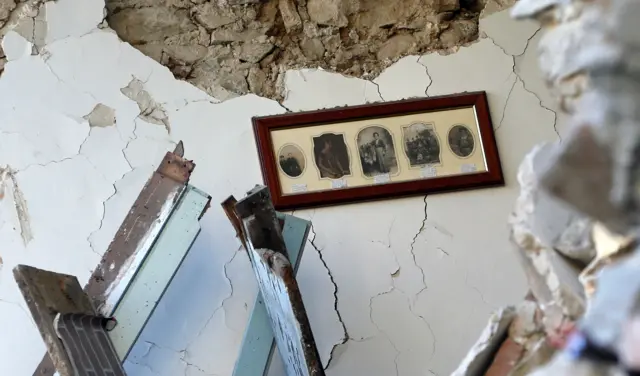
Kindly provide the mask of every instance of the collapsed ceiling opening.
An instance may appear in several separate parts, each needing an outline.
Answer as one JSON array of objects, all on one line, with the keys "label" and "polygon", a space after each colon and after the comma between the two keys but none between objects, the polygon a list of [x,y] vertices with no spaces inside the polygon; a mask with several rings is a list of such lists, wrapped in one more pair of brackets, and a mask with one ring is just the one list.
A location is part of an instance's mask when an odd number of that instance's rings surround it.
[{"label": "collapsed ceiling opening", "polygon": [[[484,0],[245,0],[106,0],[107,22],[122,39],[170,69],[177,78],[186,80],[217,98],[225,99],[244,94],[251,93],[279,100],[283,98],[283,72],[292,68],[322,68],[347,75],[371,79],[376,77],[386,67],[403,56],[453,48],[476,40],[479,34],[478,25],[480,14],[485,6]],[[512,3],[508,0],[504,0],[496,7],[504,8]]]}]

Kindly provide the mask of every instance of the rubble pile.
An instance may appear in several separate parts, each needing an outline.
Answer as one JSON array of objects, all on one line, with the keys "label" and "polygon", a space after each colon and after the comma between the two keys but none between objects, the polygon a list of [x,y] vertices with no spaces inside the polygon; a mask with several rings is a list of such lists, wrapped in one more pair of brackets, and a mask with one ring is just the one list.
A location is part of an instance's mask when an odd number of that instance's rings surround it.
[{"label": "rubble pile", "polygon": [[640,256],[637,239],[640,226],[640,52],[640,2],[632,0],[587,1],[547,0],[520,0],[513,8],[512,15],[519,19],[531,18],[540,22],[545,33],[538,46],[540,68],[561,109],[571,115],[571,132],[561,143],[537,145],[522,162],[518,176],[521,192],[510,220],[512,242],[521,261],[530,286],[530,294],[519,307],[507,307],[494,314],[481,337],[455,372],[455,376],[556,375],[613,375],[636,374],[640,371]]}]

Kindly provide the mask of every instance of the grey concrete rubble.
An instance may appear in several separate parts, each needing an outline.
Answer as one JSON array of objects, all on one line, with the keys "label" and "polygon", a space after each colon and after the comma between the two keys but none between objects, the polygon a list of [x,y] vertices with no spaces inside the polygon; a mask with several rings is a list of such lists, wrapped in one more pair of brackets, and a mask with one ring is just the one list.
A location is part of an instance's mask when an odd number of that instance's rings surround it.
[{"label": "grey concrete rubble", "polygon": [[[518,174],[521,192],[510,220],[512,241],[521,260],[540,314],[540,320],[528,311],[519,312],[513,320],[531,324],[534,329],[538,323],[538,346],[553,345],[544,356],[535,359],[512,352],[511,364],[494,367],[511,340],[511,332],[501,345],[490,368],[459,374],[492,375],[524,375],[535,369],[534,375],[618,375],[630,369],[639,370],[640,334],[635,328],[640,326],[640,255],[637,238],[640,222],[640,176],[638,170],[640,143],[640,63],[640,35],[636,18],[640,15],[640,2],[629,0],[597,1],[521,0],[512,8],[513,17],[537,19],[542,25],[544,33],[539,43],[539,62],[544,79],[549,83],[562,109],[571,115],[571,131],[562,143],[536,146],[524,160]],[[563,349],[568,338],[584,338],[585,344],[617,356],[618,362],[607,363],[580,356],[579,348],[557,354],[554,348]]]}]

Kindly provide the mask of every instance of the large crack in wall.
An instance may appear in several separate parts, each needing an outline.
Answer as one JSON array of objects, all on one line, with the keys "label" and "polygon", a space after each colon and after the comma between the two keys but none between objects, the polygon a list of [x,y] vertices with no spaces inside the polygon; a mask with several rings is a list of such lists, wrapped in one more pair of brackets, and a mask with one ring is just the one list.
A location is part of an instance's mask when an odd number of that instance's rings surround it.
[{"label": "large crack in wall", "polygon": [[[123,40],[130,43],[144,53],[169,68],[177,78],[186,80],[217,98],[224,99],[248,93],[252,93],[279,100],[283,99],[283,73],[290,68],[322,68],[347,75],[371,79],[402,56],[440,50],[449,50],[476,40],[479,34],[478,21],[487,0],[209,0],[106,0],[107,21]],[[503,8],[511,4],[511,0],[504,0],[491,5]]]}]

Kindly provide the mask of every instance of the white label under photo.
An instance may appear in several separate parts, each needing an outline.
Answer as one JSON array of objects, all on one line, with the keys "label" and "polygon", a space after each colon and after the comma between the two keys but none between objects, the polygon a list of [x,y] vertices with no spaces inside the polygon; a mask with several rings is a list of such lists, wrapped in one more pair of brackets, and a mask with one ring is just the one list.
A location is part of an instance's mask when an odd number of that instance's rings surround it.
[{"label": "white label under photo", "polygon": [[474,164],[463,164],[461,167],[461,172],[463,173],[476,172],[477,170],[476,165]]},{"label": "white label under photo", "polygon": [[390,177],[388,173],[386,174],[382,174],[374,176],[374,184],[378,184],[387,183],[390,181]]},{"label": "white label under photo", "polygon": [[347,187],[347,183],[345,179],[336,179],[331,181],[331,188],[334,189],[338,189],[345,188]]},{"label": "white label under photo", "polygon": [[437,176],[437,172],[435,167],[431,166],[428,166],[421,169],[421,177],[424,178],[428,178]]},{"label": "white label under photo", "polygon": [[293,184],[291,188],[291,189],[293,193],[306,192],[307,190],[307,185],[305,184]]}]

